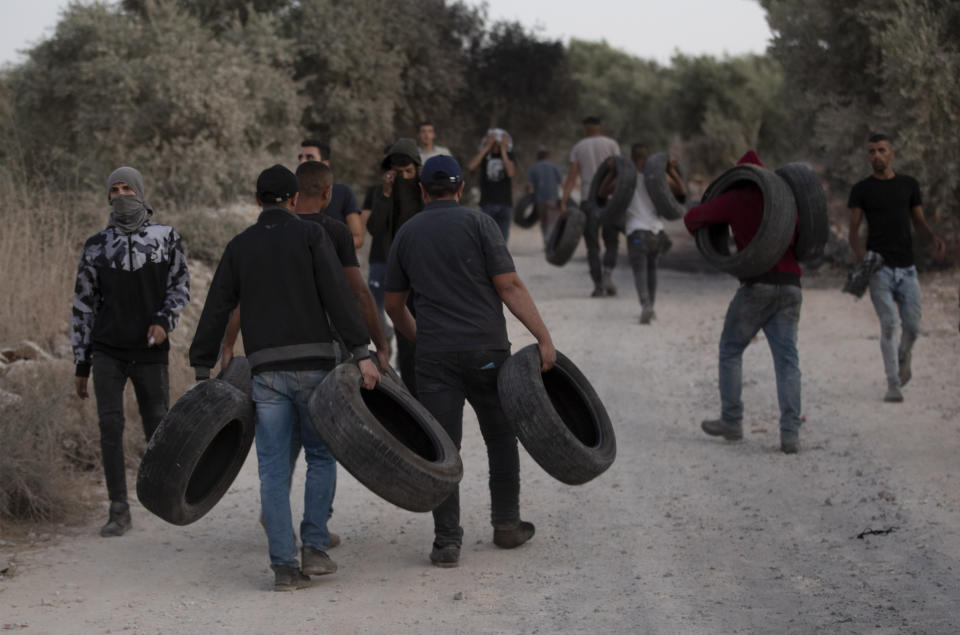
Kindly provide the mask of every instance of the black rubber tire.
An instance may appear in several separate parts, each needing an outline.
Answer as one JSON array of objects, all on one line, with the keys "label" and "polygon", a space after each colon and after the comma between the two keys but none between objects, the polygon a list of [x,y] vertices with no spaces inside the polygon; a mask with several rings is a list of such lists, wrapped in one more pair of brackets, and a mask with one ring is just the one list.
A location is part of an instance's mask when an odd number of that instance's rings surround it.
[{"label": "black rubber tire", "polygon": [[545,254],[547,262],[556,266],[563,266],[569,261],[576,249],[583,235],[586,224],[586,216],[572,200],[567,202],[567,216],[558,218],[548,238]]},{"label": "black rubber tire", "polygon": [[451,439],[432,415],[401,386],[391,381],[381,381],[374,390],[362,390],[359,368],[352,364],[339,364],[311,394],[308,405],[313,425],[334,457],[361,483],[377,495],[399,507],[415,512],[426,512],[434,509],[453,492],[462,477],[463,470],[459,452]]},{"label": "black rubber tire", "polygon": [[519,226],[525,228],[533,227],[539,219],[539,215],[536,207],[534,194],[530,193],[520,198],[514,206],[513,211],[514,222]]},{"label": "black rubber tire", "polygon": [[658,215],[667,220],[676,220],[682,218],[686,211],[684,205],[676,199],[669,187],[666,176],[666,170],[670,153],[660,152],[652,155],[646,159],[644,166],[644,184]]},{"label": "black rubber tire", "polygon": [[227,382],[242,391],[250,397],[252,397],[252,378],[250,364],[246,357],[242,356],[235,356],[231,360],[226,369],[221,371],[217,378]]},{"label": "black rubber tire", "polygon": [[[623,227],[625,222],[625,213],[635,192],[637,173],[635,164],[626,158],[616,155],[611,155],[600,163],[591,182],[588,198],[591,204],[595,205],[601,224]],[[607,199],[597,195],[601,184],[611,169],[616,170],[616,182],[614,191]],[[612,169],[610,165],[611,159],[613,163]]]},{"label": "black rubber tire", "polygon": [[238,474],[247,456],[254,438],[253,408],[249,397],[227,382],[219,379],[209,379],[193,387],[178,400],[163,419],[149,442],[138,472],[137,495],[144,507],[166,521],[176,525],[187,525],[204,516],[224,495]]},{"label": "black rubber tire", "polygon": [[542,374],[538,345],[533,344],[522,349],[510,357],[502,366],[498,378],[498,390],[504,412],[516,431],[518,438],[532,458],[550,475],[566,484],[576,485],[588,482],[609,468],[616,456],[616,442],[611,422],[605,408],[590,383],[567,357],[558,352],[556,366]]},{"label": "black rubber tire", "polygon": [[794,255],[801,262],[812,261],[822,257],[829,235],[829,221],[827,213],[827,199],[820,178],[806,163],[789,163],[777,169],[776,173],[784,179],[793,193],[796,201],[798,214],[797,235],[794,245]]},{"label": "black rubber tire", "polygon": [[775,173],[755,165],[746,164],[732,167],[709,185],[701,201],[706,202],[727,191],[748,183],[753,183],[761,189],[763,196],[763,215],[756,235],[744,249],[731,254],[729,248],[729,230],[727,224],[717,224],[699,229],[695,235],[697,247],[706,260],[718,269],[742,279],[758,276],[767,272],[777,263],[789,247],[797,222],[796,203],[792,192],[786,182]]}]

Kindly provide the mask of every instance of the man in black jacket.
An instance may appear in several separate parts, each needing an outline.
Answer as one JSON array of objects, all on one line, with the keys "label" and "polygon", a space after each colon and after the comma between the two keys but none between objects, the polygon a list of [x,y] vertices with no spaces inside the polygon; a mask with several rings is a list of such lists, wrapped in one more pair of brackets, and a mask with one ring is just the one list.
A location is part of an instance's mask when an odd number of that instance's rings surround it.
[{"label": "man in black jacket", "polygon": [[[310,576],[334,573],[338,566],[326,555],[329,539],[326,523],[335,488],[336,463],[310,423],[306,400],[335,364],[335,350],[327,316],[359,364],[365,388],[373,389],[380,376],[367,351],[369,339],[343,270],[325,230],[320,224],[303,221],[295,214],[298,186],[295,174],[277,164],[259,174],[256,199],[263,210],[257,222],[228,243],[214,276],[190,351],[190,360],[198,380],[207,378],[216,361],[230,312],[242,302],[241,323],[245,350],[253,372],[253,394],[258,420],[255,433],[260,479],[261,507],[268,538],[271,567],[275,572],[275,590],[284,591],[305,587]],[[298,565],[289,498],[290,451],[295,425],[299,431],[307,463],[304,516],[301,524],[302,566]]]},{"label": "man in black jacket", "polygon": [[176,326],[180,311],[189,302],[189,273],[179,237],[174,228],[149,221],[154,211],[145,200],[142,176],[133,167],[122,167],[111,173],[107,181],[107,193],[112,209],[108,227],[86,240],[76,278],[71,335],[76,367],[75,391],[82,400],[88,397],[88,379],[92,367],[101,439],[102,458],[110,504],[109,520],[100,531],[102,536],[120,536],[131,526],[127,494],[123,448],[123,391],[128,378],[134,386],[145,436],[148,441],[168,409],[168,334]]}]

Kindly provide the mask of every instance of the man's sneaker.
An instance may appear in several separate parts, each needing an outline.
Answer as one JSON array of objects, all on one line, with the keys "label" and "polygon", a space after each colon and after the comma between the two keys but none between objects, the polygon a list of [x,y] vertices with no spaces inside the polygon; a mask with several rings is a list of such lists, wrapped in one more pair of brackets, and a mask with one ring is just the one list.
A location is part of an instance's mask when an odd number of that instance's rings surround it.
[{"label": "man's sneaker", "polygon": [[596,286],[592,292],[590,297],[603,297],[607,294],[602,286]]},{"label": "man's sneaker", "polygon": [[883,398],[884,402],[896,403],[903,402],[903,396],[898,385],[890,383],[892,384],[888,384],[888,388],[886,393]]},{"label": "man's sneaker", "polygon": [[729,424],[720,419],[716,420],[705,420],[701,423],[701,427],[704,432],[712,436],[722,436],[725,440],[734,441],[742,439],[742,425]]},{"label": "man's sneaker", "polygon": [[912,377],[911,361],[912,355],[912,351],[900,351],[898,356],[899,368],[899,379],[900,387],[905,387]]},{"label": "man's sneaker", "polygon": [[128,503],[113,501],[110,506],[108,522],[100,529],[100,535],[104,537],[122,536],[132,525],[131,517]]},{"label": "man's sneaker", "polygon": [[516,524],[511,526],[494,528],[493,543],[499,547],[509,549],[517,547],[523,544],[535,535],[535,527],[532,523],[524,521],[520,521]]},{"label": "man's sneaker", "polygon": [[330,549],[337,547],[341,544],[341,539],[339,535],[329,531],[329,538],[327,548]]},{"label": "man's sneaker", "polygon": [[612,281],[612,272],[606,270],[602,275],[602,282],[601,282],[603,289],[608,296],[616,296],[617,292],[617,288]]},{"label": "man's sneaker", "polygon": [[795,432],[781,432],[781,451],[786,454],[795,454],[799,452],[799,434]]},{"label": "man's sneaker", "polygon": [[326,552],[320,550],[310,546],[306,545],[302,548],[301,559],[301,569],[304,574],[309,575],[322,575],[331,574],[337,571],[338,565],[330,559]]},{"label": "man's sneaker", "polygon": [[450,568],[457,567],[459,563],[460,547],[456,545],[448,545],[441,547],[434,543],[430,556],[431,563],[435,566],[443,568]]},{"label": "man's sneaker", "polygon": [[292,591],[308,587],[311,579],[295,566],[285,565],[279,565],[274,568],[275,576],[274,591],[280,592],[285,591]]},{"label": "man's sneaker", "polygon": [[655,312],[651,309],[643,308],[639,320],[640,325],[646,325],[651,323],[656,317]]}]

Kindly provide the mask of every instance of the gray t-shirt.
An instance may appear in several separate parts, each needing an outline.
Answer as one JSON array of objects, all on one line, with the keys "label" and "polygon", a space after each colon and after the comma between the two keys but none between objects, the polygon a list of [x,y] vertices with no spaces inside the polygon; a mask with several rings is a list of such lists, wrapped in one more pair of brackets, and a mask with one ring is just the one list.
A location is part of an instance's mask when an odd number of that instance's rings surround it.
[{"label": "gray t-shirt", "polygon": [[422,211],[404,224],[396,235],[389,254],[385,289],[389,292],[412,291],[417,324],[417,353],[433,352],[495,350],[509,350],[502,301],[491,280],[494,276],[515,271],[514,264],[496,222],[490,216],[462,207],[453,199],[429,202]]},{"label": "gray t-shirt", "polygon": [[545,160],[538,162],[531,167],[526,180],[534,185],[534,194],[536,202],[540,202],[558,200],[558,187],[563,178],[557,166],[551,162]]},{"label": "gray t-shirt", "polygon": [[581,199],[586,200],[589,195],[589,189],[594,175],[598,167],[603,160],[612,155],[620,156],[620,149],[618,143],[610,137],[599,135],[601,136],[587,137],[578,142],[571,151],[570,158],[571,163],[576,162],[579,166],[579,172],[581,180]]}]

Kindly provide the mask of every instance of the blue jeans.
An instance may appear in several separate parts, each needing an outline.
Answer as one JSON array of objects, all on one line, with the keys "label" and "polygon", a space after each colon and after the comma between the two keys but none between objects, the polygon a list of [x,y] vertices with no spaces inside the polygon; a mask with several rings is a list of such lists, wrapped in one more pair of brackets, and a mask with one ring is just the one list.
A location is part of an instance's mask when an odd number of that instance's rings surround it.
[{"label": "blue jeans", "polygon": [[741,425],[743,417],[742,388],[742,352],[761,328],[766,336],[773,357],[780,414],[780,432],[797,432],[801,425],[801,373],[799,367],[797,347],[797,335],[802,296],[800,288],[794,285],[759,284],[741,285],[728,308],[719,347],[719,386],[723,421],[729,425]]},{"label": "blue jeans", "polygon": [[481,208],[484,213],[492,217],[497,223],[503,236],[505,242],[507,242],[509,234],[511,221],[512,209],[510,205],[488,204],[484,204]]},{"label": "blue jeans", "polygon": [[[880,322],[881,330],[880,342],[886,378],[889,384],[899,385],[899,359],[910,352],[918,336],[921,314],[921,294],[916,267],[894,268],[884,266],[873,274],[869,282],[870,296]],[[896,340],[898,312],[903,327],[899,347]]]},{"label": "blue jeans", "polygon": [[267,535],[271,568],[282,565],[297,566],[297,546],[293,536],[289,488],[291,469],[291,448],[295,434],[299,433],[307,464],[303,519],[300,526],[302,544],[326,551],[329,535],[326,524],[334,493],[336,478],[336,462],[313,428],[307,407],[308,398],[315,387],[325,378],[327,370],[305,371],[268,371],[255,374],[253,378],[253,394],[257,415],[255,436],[260,482],[261,508]]}]

